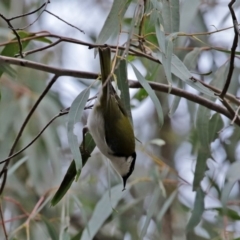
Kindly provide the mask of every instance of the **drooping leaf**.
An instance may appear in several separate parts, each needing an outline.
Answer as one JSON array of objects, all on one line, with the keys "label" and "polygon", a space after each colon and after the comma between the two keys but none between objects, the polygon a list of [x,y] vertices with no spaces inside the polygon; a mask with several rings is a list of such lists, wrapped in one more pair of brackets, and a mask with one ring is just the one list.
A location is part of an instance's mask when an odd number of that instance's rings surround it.
[{"label": "drooping leaf", "polygon": [[163,6],[162,11],[164,22],[164,28],[166,32],[170,33],[177,32],[179,31],[180,15],[179,0],[170,0],[172,1],[167,0],[163,0],[162,2]]},{"label": "drooping leaf", "polygon": [[186,229],[187,232],[192,230],[194,227],[198,225],[201,220],[202,215],[204,211],[204,199],[205,195],[203,191],[200,186],[197,191],[196,194],[194,205],[193,209],[192,214],[188,223]]},{"label": "drooping leaf", "polygon": [[96,41],[96,44],[105,44],[108,39],[117,31],[119,30],[121,21],[131,1],[127,0],[117,1],[119,0],[114,0],[113,3],[112,7],[107,17],[103,27],[100,32],[98,37]]},{"label": "drooping leaf", "polygon": [[160,16],[155,27],[156,34],[158,42],[158,44],[160,48],[161,52],[165,54],[166,50],[166,41],[163,25],[163,21],[161,17]]},{"label": "drooping leaf", "polygon": [[[198,81],[194,80],[190,72],[189,71],[180,59],[174,54],[172,56],[172,63],[171,70],[174,75],[180,79],[185,82],[189,85],[202,93],[203,93],[211,97],[217,98],[216,97],[213,91],[212,91],[206,87]],[[156,56],[161,63],[163,58],[162,53],[158,52],[157,51]]]},{"label": "drooping leaf", "polygon": [[151,203],[149,205],[145,222],[142,228],[140,235],[140,239],[143,239],[147,232],[147,230],[149,226],[151,220],[153,216],[156,212],[158,209],[158,201],[161,194],[159,187],[157,186],[154,191],[152,195]]},{"label": "drooping leaf", "polygon": [[191,70],[195,70],[197,65],[199,56],[202,51],[202,49],[200,48],[195,48],[187,54],[186,55],[183,62],[188,69]]},{"label": "drooping leaf", "polygon": [[157,222],[159,222],[163,219],[162,218],[169,208],[176,197],[178,192],[176,191],[178,190],[176,190],[171,193],[171,194],[166,200],[162,206],[157,216]]},{"label": "drooping leaf", "polygon": [[240,220],[240,216],[237,211],[233,211],[235,210],[229,208],[225,209],[221,208],[211,208],[206,210],[215,210],[220,214],[218,215],[225,216],[226,216],[232,220],[238,221]]},{"label": "drooping leaf", "polygon": [[223,208],[224,213],[225,215],[227,211],[226,207],[229,196],[231,191],[237,180],[239,180],[240,178],[239,171],[240,173],[240,162],[233,162],[228,169],[227,173],[226,174],[226,182],[224,186],[222,191],[221,200]]},{"label": "drooping leaf", "polygon": [[128,82],[127,73],[127,65],[126,60],[122,59],[120,61],[119,59],[119,64],[117,69],[115,69],[115,73],[117,78],[117,84],[119,89],[121,93],[120,97],[124,107],[127,112],[131,120],[132,118],[130,103],[130,98]]},{"label": "drooping leaf", "polygon": [[88,230],[87,227],[85,228],[82,235],[81,240],[90,240],[94,237],[106,220],[112,213],[114,208],[116,207],[118,203],[122,198],[124,194],[122,191],[122,184],[118,184],[120,185],[114,186],[111,190],[111,202],[109,196],[109,191],[107,190],[102,197],[97,203],[91,218],[88,223]]},{"label": "drooping leaf", "polygon": [[197,116],[196,124],[197,136],[198,134],[199,147],[196,166],[194,175],[193,188],[194,191],[198,189],[200,187],[200,183],[202,180],[204,176],[205,172],[207,168],[207,163],[206,165],[207,160],[210,156],[210,151],[209,130],[209,124],[210,110],[206,108],[203,106],[199,106]]},{"label": "drooping leaf", "polygon": [[[20,50],[19,43],[17,42],[15,43],[11,43],[6,45],[3,49],[0,55],[6,56],[13,57],[17,54],[19,53],[19,48]],[[2,63],[0,67],[0,78],[4,71],[5,72],[11,76],[15,76],[16,74],[15,70],[7,64],[3,63]],[[28,32],[22,31],[18,31],[18,36],[19,34],[20,39],[32,36],[33,34]],[[23,50],[26,48],[30,41],[23,41],[22,43],[21,41],[22,49]],[[16,40],[17,38],[15,37],[11,40]]]},{"label": "drooping leaf", "polygon": [[217,137],[218,139],[218,132],[223,129],[224,125],[223,121],[220,115],[221,114],[215,113],[214,113],[211,118],[209,122],[209,144],[215,140]]},{"label": "drooping leaf", "polygon": [[51,240],[57,240],[59,239],[58,236],[57,232],[53,225],[47,218],[42,215],[41,218],[45,224],[48,231],[49,235],[51,238]]},{"label": "drooping leaf", "polygon": [[164,120],[162,108],[160,103],[155,93],[150,86],[147,81],[137,69],[133,64],[131,64],[137,78],[140,83],[147,92],[149,95],[149,96],[153,102],[155,106],[158,115],[160,126],[160,128],[163,124]]},{"label": "drooping leaf", "polygon": [[[175,112],[177,109],[179,105],[181,98],[182,97],[174,96],[170,109],[168,114],[170,118],[171,117],[172,117]],[[183,82],[184,81],[182,81],[177,78],[176,80],[177,82],[177,88],[178,86],[181,90],[182,89],[184,85]],[[176,78],[175,76],[172,77]]]},{"label": "drooping leaf", "polygon": [[18,160],[15,164],[10,167],[8,171],[8,176],[9,176],[15,172],[22,164],[26,162],[29,158],[30,157],[27,156],[23,157],[24,158]]},{"label": "drooping leaf", "polygon": [[81,120],[81,118],[84,108],[89,97],[90,90],[91,89],[87,88],[81,92],[75,99],[73,102],[69,111],[68,117],[67,130],[68,139],[70,148],[73,155],[76,167],[77,173],[77,174],[81,172],[80,171],[82,167],[82,162],[81,155],[79,149],[79,144],[77,138],[77,137],[74,133],[74,128],[75,124]]}]

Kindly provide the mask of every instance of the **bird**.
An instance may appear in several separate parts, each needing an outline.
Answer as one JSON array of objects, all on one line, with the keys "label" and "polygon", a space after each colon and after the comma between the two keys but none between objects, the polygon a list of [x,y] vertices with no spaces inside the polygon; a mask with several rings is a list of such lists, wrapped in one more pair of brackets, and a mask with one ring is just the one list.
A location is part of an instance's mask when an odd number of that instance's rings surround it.
[{"label": "bird", "polygon": [[134,130],[126,110],[125,109],[111,82],[113,81],[113,75],[111,72],[111,51],[109,47],[99,48],[99,55],[101,70],[101,76],[102,86],[88,118],[86,127],[84,131],[88,130],[101,153],[109,159],[113,167],[122,178],[123,182],[123,190],[125,190],[127,180],[134,170],[135,163],[136,159]]}]

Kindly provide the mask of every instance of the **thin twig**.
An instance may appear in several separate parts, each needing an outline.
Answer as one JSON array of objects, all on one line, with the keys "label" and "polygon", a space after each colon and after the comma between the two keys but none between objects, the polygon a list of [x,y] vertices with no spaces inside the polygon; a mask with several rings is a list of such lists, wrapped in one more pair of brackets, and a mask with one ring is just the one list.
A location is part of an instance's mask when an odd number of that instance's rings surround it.
[{"label": "thin twig", "polygon": [[5,225],[4,220],[4,216],[3,215],[1,201],[0,204],[0,215],[2,223],[2,226],[5,237],[6,240],[8,239],[8,237]]},{"label": "thin twig", "polygon": [[42,9],[43,7],[49,3],[50,3],[50,0],[47,1],[38,8],[37,9],[32,11],[28,13],[23,14],[16,16],[13,17],[8,19],[10,21],[14,20],[15,19],[24,17],[35,13]]},{"label": "thin twig", "polygon": [[1,14],[0,13],[0,17],[5,20],[9,27],[14,33],[15,37],[16,36],[19,47],[19,53],[22,58],[24,58],[23,53],[22,54],[23,49],[20,36],[19,35],[12,25],[10,21],[11,20],[9,20]]},{"label": "thin twig", "polygon": [[40,13],[38,16],[33,22],[26,26],[21,28],[17,28],[16,30],[23,30],[31,26],[36,22],[38,21],[42,14],[43,14],[44,10],[46,10],[47,6],[50,2],[50,0],[46,0],[45,4],[41,6],[42,7],[38,9],[41,10],[39,9],[44,8]]},{"label": "thin twig", "polygon": [[[56,41],[55,42],[48,45],[47,46],[35,49],[24,52],[23,53],[24,57],[31,54],[45,50],[54,46],[60,43],[61,41],[60,39]],[[18,54],[17,54],[13,57],[17,57],[20,55]]]},{"label": "thin twig", "polygon": [[233,72],[234,68],[235,52],[237,47],[238,41],[238,29],[236,29],[237,24],[238,25],[236,16],[234,11],[232,7],[232,6],[235,2],[235,0],[232,0],[228,5],[232,17],[234,28],[234,38],[231,50],[230,61],[229,65],[229,69],[227,77],[226,82],[222,91],[219,97],[223,99],[225,95],[228,90],[229,86],[230,85]]},{"label": "thin twig", "polygon": [[[0,160],[0,164],[1,164],[15,157],[20,154],[32,145],[43,133],[50,125],[51,123],[59,117],[65,115],[69,113],[70,108],[70,107],[63,110],[58,114],[51,119],[43,128],[33,139],[33,140],[28,143],[30,144],[28,144],[20,150],[17,152],[13,154],[7,158],[1,161]],[[91,106],[86,106],[84,109],[84,110],[89,109],[93,107],[93,105],[89,105]],[[90,101],[95,98],[97,97],[95,96],[87,100]]]},{"label": "thin twig", "polygon": [[17,152],[11,155],[7,158],[1,161],[0,160],[0,164],[1,164],[15,157],[24,151],[32,145],[42,134],[54,120],[61,116],[68,114],[68,111],[63,111],[65,112],[61,112],[52,118],[44,127],[27,145]]},{"label": "thin twig", "polygon": [[240,104],[235,112],[235,115],[231,123],[232,126],[236,120],[238,116],[238,113],[240,109]]},{"label": "thin twig", "polygon": [[233,122],[234,117],[236,119],[234,121],[238,120],[239,121],[240,120],[238,116],[237,117],[236,113],[229,103],[224,99],[221,99],[222,104],[224,105],[229,112],[231,116]]},{"label": "thin twig", "polygon": [[45,9],[44,11],[52,15],[61,21],[74,28],[85,34],[85,32],[77,27],[69,23],[58,16]]}]

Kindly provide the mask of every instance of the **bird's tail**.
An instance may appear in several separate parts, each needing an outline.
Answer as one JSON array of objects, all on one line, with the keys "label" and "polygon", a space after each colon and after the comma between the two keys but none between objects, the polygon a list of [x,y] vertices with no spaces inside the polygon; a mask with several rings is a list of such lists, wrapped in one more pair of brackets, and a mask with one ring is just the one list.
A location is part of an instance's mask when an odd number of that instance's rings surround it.
[{"label": "bird's tail", "polygon": [[106,48],[99,48],[99,54],[101,70],[102,88],[102,95],[103,99],[107,102],[110,92],[111,90],[112,92],[112,86],[111,84],[112,76],[110,76],[111,72],[111,52],[109,47],[104,47]]}]

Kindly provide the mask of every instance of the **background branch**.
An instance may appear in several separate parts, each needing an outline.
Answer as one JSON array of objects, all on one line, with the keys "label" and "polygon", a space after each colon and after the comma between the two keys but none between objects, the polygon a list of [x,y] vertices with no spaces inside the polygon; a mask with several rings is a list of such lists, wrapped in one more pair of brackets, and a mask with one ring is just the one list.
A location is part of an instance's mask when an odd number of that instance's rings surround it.
[{"label": "background branch", "polygon": [[238,25],[236,16],[234,11],[232,7],[232,6],[235,2],[235,0],[233,0],[228,4],[231,15],[233,21],[234,31],[234,37],[231,50],[230,60],[230,64],[228,73],[227,77],[226,82],[222,91],[219,97],[223,99],[225,95],[228,90],[229,86],[230,85],[233,72],[234,68],[235,52],[237,47],[238,41],[238,29],[236,29],[237,24]]}]

